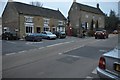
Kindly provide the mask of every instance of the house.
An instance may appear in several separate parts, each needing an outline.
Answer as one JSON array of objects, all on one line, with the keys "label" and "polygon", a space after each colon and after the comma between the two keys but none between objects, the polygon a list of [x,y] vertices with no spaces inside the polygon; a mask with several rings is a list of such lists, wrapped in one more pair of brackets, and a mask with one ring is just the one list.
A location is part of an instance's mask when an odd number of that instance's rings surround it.
[{"label": "house", "polygon": [[105,18],[104,20],[105,16],[104,14],[99,7],[99,4],[97,4],[97,8],[95,7],[93,7],[79,3],[75,2],[77,1],[75,0],[74,1],[68,13],[68,24],[69,24],[67,28],[67,32],[69,36],[70,35],[76,36],[81,35],[83,31],[85,31],[89,32],[91,30],[95,31],[96,29],[100,28],[104,28],[105,26]]},{"label": "house", "polygon": [[25,38],[23,37],[30,33],[40,33],[42,31],[52,31],[50,32],[57,31],[65,31],[65,25],[66,19],[62,13],[58,10],[54,10],[46,8],[40,7],[35,6],[23,3],[17,2],[8,2],[2,15],[2,18],[3,32],[6,31],[16,32],[19,38]]}]

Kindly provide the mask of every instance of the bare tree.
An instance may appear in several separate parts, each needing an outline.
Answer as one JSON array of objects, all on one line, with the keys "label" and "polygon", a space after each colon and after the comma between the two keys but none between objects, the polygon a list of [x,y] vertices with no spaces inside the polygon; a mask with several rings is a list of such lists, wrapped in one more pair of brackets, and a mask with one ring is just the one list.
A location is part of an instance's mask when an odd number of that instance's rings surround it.
[{"label": "bare tree", "polygon": [[35,6],[42,7],[44,5],[42,3],[37,1],[35,2],[31,1],[33,2],[30,2],[30,4]]}]

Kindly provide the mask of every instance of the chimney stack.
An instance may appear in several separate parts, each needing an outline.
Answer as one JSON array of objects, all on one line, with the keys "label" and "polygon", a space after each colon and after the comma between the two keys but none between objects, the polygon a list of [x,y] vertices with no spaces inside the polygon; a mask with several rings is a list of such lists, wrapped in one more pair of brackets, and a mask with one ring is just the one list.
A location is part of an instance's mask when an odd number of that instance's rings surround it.
[{"label": "chimney stack", "polygon": [[73,0],[73,2],[76,2],[76,0]]},{"label": "chimney stack", "polygon": [[97,3],[97,8],[99,8],[99,3]]},{"label": "chimney stack", "polygon": [[8,2],[13,2],[13,0],[8,0]]}]

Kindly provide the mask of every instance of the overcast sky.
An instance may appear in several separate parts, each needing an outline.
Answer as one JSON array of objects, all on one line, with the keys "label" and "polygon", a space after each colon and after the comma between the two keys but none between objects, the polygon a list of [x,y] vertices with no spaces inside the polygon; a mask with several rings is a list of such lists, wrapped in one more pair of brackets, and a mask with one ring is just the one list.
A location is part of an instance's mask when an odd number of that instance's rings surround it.
[{"label": "overcast sky", "polygon": [[[63,14],[66,18],[68,16],[68,12],[73,2],[73,0],[14,0],[15,1],[16,1],[29,4],[31,1],[34,1],[32,2],[36,1],[41,2],[43,5],[43,7],[52,9],[57,10],[59,7],[59,9]],[[91,6],[96,7],[96,4],[99,3],[101,9],[104,13],[109,15],[110,10],[114,10],[116,13],[117,15],[118,13],[118,1],[120,1],[120,0],[76,0],[76,2],[84,4]],[[0,16],[1,16],[8,0],[0,0]]]}]

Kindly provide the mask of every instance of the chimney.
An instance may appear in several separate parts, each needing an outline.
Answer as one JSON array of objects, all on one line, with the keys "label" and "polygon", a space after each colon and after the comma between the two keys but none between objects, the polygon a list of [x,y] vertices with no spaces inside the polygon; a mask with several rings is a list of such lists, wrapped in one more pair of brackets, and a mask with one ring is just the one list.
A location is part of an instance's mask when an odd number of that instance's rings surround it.
[{"label": "chimney", "polygon": [[76,2],[76,0],[73,0],[73,2]]},{"label": "chimney", "polygon": [[97,3],[97,8],[99,8],[99,3]]},{"label": "chimney", "polygon": [[8,0],[8,2],[13,2],[13,0]]}]

